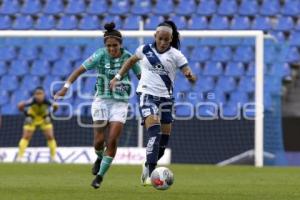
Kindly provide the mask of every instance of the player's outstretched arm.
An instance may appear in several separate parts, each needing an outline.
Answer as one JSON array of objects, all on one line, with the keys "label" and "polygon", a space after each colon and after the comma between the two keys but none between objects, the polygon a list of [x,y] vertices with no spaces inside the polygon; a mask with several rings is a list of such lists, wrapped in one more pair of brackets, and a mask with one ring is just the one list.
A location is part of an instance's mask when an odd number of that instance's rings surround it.
[{"label": "player's outstretched arm", "polygon": [[139,61],[139,58],[135,55],[132,56],[127,60],[126,61],[123,65],[119,71],[115,76],[110,82],[110,89],[113,89],[115,86],[118,80],[119,82],[122,78],[133,66],[135,64]]},{"label": "player's outstretched arm", "polygon": [[188,80],[189,82],[193,84],[197,81],[197,77],[193,74],[189,66],[186,66],[181,69],[181,70],[184,75]]},{"label": "player's outstretched arm", "polygon": [[55,94],[54,99],[55,100],[56,100],[61,97],[65,96],[66,92],[67,94],[68,89],[71,85],[80,75],[86,71],[86,69],[82,66],[80,66],[80,67],[74,70],[68,78],[66,82],[62,88]]}]

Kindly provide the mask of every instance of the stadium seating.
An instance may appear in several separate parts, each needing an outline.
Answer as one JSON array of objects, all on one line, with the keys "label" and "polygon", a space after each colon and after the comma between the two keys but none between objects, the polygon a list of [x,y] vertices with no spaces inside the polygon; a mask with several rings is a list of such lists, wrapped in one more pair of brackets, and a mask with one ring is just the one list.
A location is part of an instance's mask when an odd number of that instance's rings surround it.
[{"label": "stadium seating", "polygon": [[[265,75],[271,76],[279,76],[283,79],[290,77],[292,73],[291,68],[292,63],[299,62],[300,56],[299,48],[300,44],[300,21],[298,17],[300,13],[300,2],[296,0],[274,0],[270,1],[250,0],[189,0],[185,1],[169,0],[108,0],[42,0],[2,0],[0,7],[0,29],[33,30],[94,30],[103,29],[104,23],[114,21],[119,29],[132,30],[139,30],[139,20],[145,21],[144,28],[148,30],[153,30],[165,19],[170,19],[175,21],[179,29],[202,30],[249,30],[262,30],[273,35],[278,41],[287,43],[286,50],[282,50],[277,57],[278,50],[273,47],[265,46],[265,53],[264,57],[266,65]],[[6,97],[0,100],[3,113],[18,113],[15,107],[10,104],[16,90],[24,88],[31,92],[34,88],[29,84],[40,85],[50,89],[51,82],[64,79],[74,68],[78,66],[99,47],[103,47],[102,39],[89,39],[79,44],[65,44],[59,41],[43,39],[14,40],[7,38],[0,47],[0,81],[1,95]],[[238,111],[233,103],[238,101],[246,102],[254,99],[250,97],[254,90],[254,82],[253,77],[255,73],[254,58],[254,39],[228,38],[224,39],[214,38],[182,38],[182,51],[187,58],[192,69],[199,77],[198,81],[193,87],[188,84],[179,84],[173,90],[187,92],[193,91],[198,92],[220,91],[229,95],[229,101],[221,94],[219,100],[224,102],[224,113],[228,116],[233,116]],[[134,52],[139,43],[136,39],[127,38],[124,42],[124,47]],[[91,94],[93,83],[86,81],[82,91]],[[182,117],[191,111],[184,105],[183,108],[178,108],[178,112]],[[196,111],[202,115],[207,115],[207,110],[214,109],[205,107]],[[83,100],[75,97],[71,102],[77,104]],[[266,87],[268,91],[276,92],[274,88],[268,84]],[[177,78],[179,82],[187,81],[180,74]],[[145,42],[152,42],[154,38],[145,38]],[[62,109],[61,113],[67,114],[66,109]],[[195,103],[193,99],[186,100]],[[266,96],[267,101],[271,96]],[[267,107],[273,106],[266,103]],[[45,92],[49,95],[50,91]]]}]

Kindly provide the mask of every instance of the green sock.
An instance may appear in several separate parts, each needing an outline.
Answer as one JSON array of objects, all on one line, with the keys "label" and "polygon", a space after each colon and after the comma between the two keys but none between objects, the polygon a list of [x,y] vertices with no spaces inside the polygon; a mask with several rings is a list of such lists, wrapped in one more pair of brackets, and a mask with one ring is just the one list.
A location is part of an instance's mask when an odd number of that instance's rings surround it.
[{"label": "green sock", "polygon": [[113,157],[107,156],[103,156],[103,157],[100,167],[98,174],[99,175],[101,175],[103,177],[108,170],[113,160]]},{"label": "green sock", "polygon": [[95,150],[95,152],[100,160],[103,158],[103,150]]}]

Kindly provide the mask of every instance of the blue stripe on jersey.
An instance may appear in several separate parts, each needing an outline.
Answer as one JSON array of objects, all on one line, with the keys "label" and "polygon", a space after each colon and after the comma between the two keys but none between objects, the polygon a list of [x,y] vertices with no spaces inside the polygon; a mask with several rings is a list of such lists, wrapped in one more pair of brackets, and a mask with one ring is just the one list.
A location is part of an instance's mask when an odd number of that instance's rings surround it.
[{"label": "blue stripe on jersey", "polygon": [[[148,44],[144,46],[143,51],[143,52],[151,65],[156,68],[158,66],[165,68],[161,62],[152,49],[151,50],[150,44]],[[159,73],[159,75],[163,81],[170,95],[172,94],[172,82],[168,75],[160,75]]]}]

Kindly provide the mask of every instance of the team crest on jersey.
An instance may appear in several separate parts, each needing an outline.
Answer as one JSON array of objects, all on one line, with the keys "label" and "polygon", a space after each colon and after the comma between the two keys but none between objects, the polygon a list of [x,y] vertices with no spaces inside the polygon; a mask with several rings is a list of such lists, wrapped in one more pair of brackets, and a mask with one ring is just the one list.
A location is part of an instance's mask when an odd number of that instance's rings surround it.
[{"label": "team crest on jersey", "polygon": [[154,57],[153,52],[150,51],[146,53],[146,56],[149,57]]},{"label": "team crest on jersey", "polygon": [[106,64],[105,64],[104,68],[110,68],[110,64],[108,63]]}]

